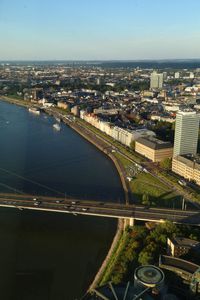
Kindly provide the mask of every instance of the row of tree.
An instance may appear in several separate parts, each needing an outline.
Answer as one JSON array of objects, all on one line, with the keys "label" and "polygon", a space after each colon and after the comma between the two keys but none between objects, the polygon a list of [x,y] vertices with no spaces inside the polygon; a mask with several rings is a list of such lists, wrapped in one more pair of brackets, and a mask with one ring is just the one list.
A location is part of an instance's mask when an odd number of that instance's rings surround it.
[{"label": "row of tree", "polygon": [[167,244],[167,238],[177,234],[178,230],[176,226],[172,223],[167,221],[158,225],[151,232],[144,226],[140,226],[128,227],[123,234],[121,241],[112,263],[108,268],[103,280],[102,285],[109,281],[111,281],[116,284],[120,283],[124,280],[129,280],[133,274],[133,270],[139,265],[152,264],[158,262],[158,258],[160,253],[165,253]]}]

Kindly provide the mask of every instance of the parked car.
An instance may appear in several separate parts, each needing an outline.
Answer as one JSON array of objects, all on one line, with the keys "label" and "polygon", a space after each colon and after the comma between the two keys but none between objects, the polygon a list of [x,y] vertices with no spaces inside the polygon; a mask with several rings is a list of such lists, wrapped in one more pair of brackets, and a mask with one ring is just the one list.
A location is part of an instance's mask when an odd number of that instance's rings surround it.
[{"label": "parked car", "polygon": [[187,182],[184,180],[179,180],[178,183],[182,186],[187,186]]}]

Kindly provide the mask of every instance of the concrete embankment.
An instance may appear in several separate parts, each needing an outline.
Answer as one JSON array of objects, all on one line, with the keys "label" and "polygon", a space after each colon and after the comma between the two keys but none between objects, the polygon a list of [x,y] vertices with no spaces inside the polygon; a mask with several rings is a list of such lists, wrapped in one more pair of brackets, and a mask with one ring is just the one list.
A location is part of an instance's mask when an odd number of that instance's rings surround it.
[{"label": "concrete embankment", "polygon": [[124,168],[122,165],[112,153],[107,150],[108,144],[97,138],[96,136],[83,126],[78,125],[75,123],[64,121],[64,122],[77,132],[87,140],[91,143],[95,145],[98,149],[105,153],[113,162],[117,170],[120,177],[121,182],[123,187],[125,197],[125,201],[128,205],[129,203],[129,189],[128,185],[126,181],[126,177]]},{"label": "concrete embankment", "polygon": [[20,100],[10,97],[4,96],[0,96],[0,99],[6,102],[8,102],[12,104],[14,104],[25,107],[30,107],[34,105],[31,103],[25,102],[27,101]]},{"label": "concrete embankment", "polygon": [[122,219],[119,219],[118,221],[118,225],[115,236],[114,237],[112,244],[108,253],[102,264],[93,281],[88,290],[89,291],[90,291],[98,286],[98,284],[99,284],[105,269],[107,265],[108,264],[114,250],[120,238],[123,231],[124,225],[124,223]]}]

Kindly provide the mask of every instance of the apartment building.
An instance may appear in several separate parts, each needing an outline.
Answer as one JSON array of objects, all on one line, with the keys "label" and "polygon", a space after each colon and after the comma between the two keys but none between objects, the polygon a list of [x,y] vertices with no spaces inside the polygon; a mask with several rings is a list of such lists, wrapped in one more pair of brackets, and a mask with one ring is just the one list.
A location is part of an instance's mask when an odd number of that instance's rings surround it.
[{"label": "apartment building", "polygon": [[155,162],[159,162],[167,158],[171,158],[173,154],[173,148],[171,144],[172,143],[161,141],[154,137],[147,137],[145,138],[140,138],[136,141],[135,146],[135,151],[146,157],[152,161]]},{"label": "apartment building", "polygon": [[183,156],[177,155],[179,156],[174,157],[172,163],[172,171],[190,181],[194,181],[196,184],[200,185],[200,160],[192,156]]},{"label": "apartment building", "polygon": [[168,250],[167,248],[168,254],[169,254],[175,257],[179,257],[183,255],[188,253],[191,249],[195,250],[200,248],[200,242],[190,239],[182,237],[176,237],[172,238],[168,238],[167,241]]}]

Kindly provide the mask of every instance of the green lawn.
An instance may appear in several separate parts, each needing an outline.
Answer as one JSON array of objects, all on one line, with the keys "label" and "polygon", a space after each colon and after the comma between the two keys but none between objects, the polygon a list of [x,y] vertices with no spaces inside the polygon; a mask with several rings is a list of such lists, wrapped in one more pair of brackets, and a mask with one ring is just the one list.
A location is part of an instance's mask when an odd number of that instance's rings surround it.
[{"label": "green lawn", "polygon": [[115,142],[116,145],[119,150],[126,155],[131,159],[137,162],[138,163],[142,163],[140,162],[146,161],[141,155],[135,152],[128,149],[124,146],[118,142]]},{"label": "green lawn", "polygon": [[[158,179],[154,177],[150,174],[145,173],[141,171],[137,171],[131,182],[129,182],[129,185],[131,193],[132,202],[135,203],[142,203],[142,198],[144,193],[148,193],[151,203],[152,201],[152,206],[162,207],[177,208],[181,208],[181,201],[180,196],[179,196],[170,190],[168,189],[170,188]],[[119,160],[123,165],[127,173],[127,176],[132,177],[129,173],[129,171],[130,167],[134,168],[133,164],[118,153],[117,152],[113,154],[119,159]]]},{"label": "green lawn", "polygon": [[140,173],[130,182],[130,186],[132,194],[133,202],[140,203],[142,202],[142,197],[144,193],[148,193],[151,203],[152,201],[152,206],[160,207],[179,208],[181,207],[181,200],[180,196],[169,190],[168,186],[165,185],[157,179],[152,176],[149,174],[144,173]]},{"label": "green lawn", "polygon": [[8,94],[7,98],[8,97],[13,98],[17,100],[24,100],[23,97],[24,96],[20,96],[17,94]]},{"label": "green lawn", "polygon": [[121,162],[125,169],[130,166],[132,165],[132,163],[117,152],[114,152],[113,155]]}]

